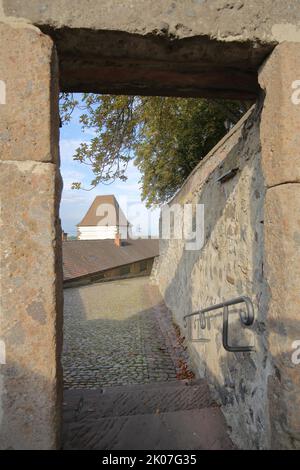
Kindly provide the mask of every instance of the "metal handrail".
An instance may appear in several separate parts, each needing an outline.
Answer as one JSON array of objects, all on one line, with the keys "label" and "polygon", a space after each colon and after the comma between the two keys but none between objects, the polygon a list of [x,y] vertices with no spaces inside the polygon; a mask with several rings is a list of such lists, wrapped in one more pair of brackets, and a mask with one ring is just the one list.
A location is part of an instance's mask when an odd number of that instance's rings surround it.
[{"label": "metal handrail", "polygon": [[250,326],[253,324],[255,316],[254,315],[254,310],[252,302],[250,298],[245,296],[240,297],[236,298],[205,308],[184,316],[184,325],[185,329],[188,325],[188,337],[189,341],[194,342],[201,341],[201,339],[196,339],[192,338],[191,329],[190,318],[194,316],[199,315],[199,322],[201,329],[205,329],[207,325],[207,321],[205,315],[205,313],[222,308],[223,308],[223,321],[222,340],[224,349],[230,352],[247,352],[254,351],[254,346],[233,346],[229,344],[228,335],[228,329],[229,331],[228,322],[229,313],[228,306],[244,303],[246,304],[246,313],[241,311],[240,316],[240,320],[242,324],[246,326]]}]

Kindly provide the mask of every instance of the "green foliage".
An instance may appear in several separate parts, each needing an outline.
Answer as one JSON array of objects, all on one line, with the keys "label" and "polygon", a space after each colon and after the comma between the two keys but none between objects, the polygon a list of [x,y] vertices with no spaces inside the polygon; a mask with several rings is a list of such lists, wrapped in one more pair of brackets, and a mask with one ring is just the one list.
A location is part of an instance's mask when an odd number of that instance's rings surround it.
[{"label": "green foliage", "polygon": [[[82,127],[93,131],[94,136],[90,143],[81,143],[73,159],[91,167],[95,177],[91,182],[91,188],[101,183],[108,184],[118,179],[125,181],[128,162],[133,160],[141,172],[142,197],[148,207],[166,202],[176,191],[197,164],[226,133],[229,127],[238,121],[248,107],[238,102],[185,98],[121,96],[88,94],[84,94],[80,106],[83,111],[80,120]],[[72,110],[80,104],[69,94],[64,94],[61,103],[62,122],[69,122]],[[81,183],[73,183],[73,189],[81,189]]]}]

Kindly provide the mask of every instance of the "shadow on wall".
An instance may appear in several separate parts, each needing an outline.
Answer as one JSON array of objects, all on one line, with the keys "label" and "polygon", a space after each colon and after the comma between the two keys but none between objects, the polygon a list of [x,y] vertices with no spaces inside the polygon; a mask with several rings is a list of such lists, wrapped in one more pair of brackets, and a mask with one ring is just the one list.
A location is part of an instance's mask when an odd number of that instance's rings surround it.
[{"label": "shadow on wall", "polygon": [[[50,450],[59,448],[60,442],[60,434],[61,426],[60,415],[62,398],[61,393],[57,391],[57,378],[54,371],[50,371],[47,377],[37,373],[34,368],[30,369],[21,364],[9,360],[6,365],[0,366],[0,369],[5,367],[5,376],[0,378],[0,396],[1,400],[0,421],[0,448],[3,450]],[[34,390],[34,394],[33,398],[29,393],[20,394],[20,389],[19,384],[27,391]],[[50,380],[51,373],[53,373],[53,380]]]},{"label": "shadow on wall", "polygon": [[[217,317],[210,320],[205,342],[189,344],[189,349],[199,373],[208,379],[232,430],[232,438],[240,448],[270,448],[270,438],[267,389],[268,376],[272,373],[268,353],[266,327],[266,314],[268,302],[268,293],[263,274],[264,244],[263,223],[263,206],[265,189],[261,166],[259,131],[261,104],[259,102],[243,126],[237,143],[230,147],[225,157],[211,172],[199,189],[186,193],[186,188],[182,189],[184,202],[197,202],[205,205],[205,241],[201,251],[184,251],[182,241],[162,242],[160,269],[162,276],[166,275],[167,281],[162,290],[163,295],[168,306],[173,312],[178,323],[182,326],[183,316],[199,309],[237,296],[246,295],[252,299],[256,315],[255,323],[252,329],[256,351],[252,353],[227,353],[222,347],[222,321]],[[230,315],[230,333],[232,344],[249,344],[249,336],[236,315]],[[236,175],[224,184],[216,182],[220,176],[236,167],[240,168]],[[169,276],[163,265],[165,259],[168,264]],[[204,161],[198,171],[203,171]],[[180,191],[175,199],[180,201]]]}]

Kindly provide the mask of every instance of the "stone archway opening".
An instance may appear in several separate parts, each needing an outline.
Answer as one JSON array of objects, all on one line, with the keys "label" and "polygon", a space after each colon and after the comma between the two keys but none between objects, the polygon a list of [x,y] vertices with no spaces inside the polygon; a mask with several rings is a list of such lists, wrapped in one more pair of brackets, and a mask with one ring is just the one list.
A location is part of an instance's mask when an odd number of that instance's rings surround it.
[{"label": "stone archway opening", "polygon": [[[208,448],[216,440],[221,448],[232,448],[231,442],[225,438],[226,427],[221,414],[215,413],[214,403],[209,393],[206,382],[196,380],[189,357],[184,346],[184,331],[176,324],[162,298],[154,275],[150,276],[153,259],[148,259],[146,272],[141,273],[141,262],[118,267],[118,254],[120,258],[119,264],[124,264],[127,256],[157,257],[159,250],[159,241],[150,238],[144,231],[154,229],[147,223],[143,228],[143,234],[137,234],[135,224],[143,225],[143,219],[131,219],[132,211],[124,211],[134,234],[145,238],[136,241],[133,233],[121,238],[121,245],[111,238],[116,210],[112,210],[111,219],[101,219],[97,234],[91,224],[98,222],[98,216],[117,202],[120,186],[119,182],[114,193],[114,183],[109,188],[109,193],[115,196],[96,196],[84,217],[76,201],[77,194],[68,190],[62,195],[62,204],[72,196],[74,200],[68,209],[78,220],[82,220],[77,228],[77,240],[70,236],[74,229],[65,227],[64,211],[61,212],[62,224],[69,234],[68,239],[63,238],[64,282],[64,345],[62,355],[64,396],[63,403],[63,445],[65,449],[88,448],[98,449],[134,445],[138,448],[166,445],[171,448],[176,441],[179,447],[194,445]],[[195,429],[206,414],[211,426],[209,435],[204,430],[194,440],[191,428]],[[64,179],[65,138],[70,134],[66,125],[66,134],[62,127],[61,170]],[[217,103],[217,109],[221,116],[215,119],[223,124],[221,138],[228,130],[221,104]],[[190,113],[195,101],[176,98],[177,107],[187,105]],[[163,434],[162,424],[167,420],[172,430],[168,432],[169,440]],[[237,121],[242,115],[242,102],[236,116],[233,107],[231,118]],[[109,262],[109,258],[116,264],[115,268],[103,270],[103,263]],[[74,172],[80,171],[80,164],[73,162]],[[207,100],[204,105],[213,107],[216,102]],[[136,211],[141,204],[136,200],[133,207]],[[220,138],[220,131],[217,125],[214,132],[219,132],[215,142]],[[104,429],[109,423],[110,431],[105,434]],[[100,183],[96,195],[104,189]],[[108,238],[101,239],[104,229]],[[126,412],[128,422],[123,429]],[[165,110],[168,105],[166,100],[163,105]],[[133,181],[129,178],[129,190]],[[79,129],[76,138],[81,138]],[[139,199],[139,190],[134,196]],[[68,170],[71,165],[67,157]],[[157,110],[157,96],[154,102]]]},{"label": "stone archway opening", "polygon": [[[255,102],[260,92],[257,77],[257,69],[271,50],[271,46],[262,46],[253,52],[253,44],[246,43],[242,44],[228,45],[202,38],[188,38],[181,40],[171,38],[164,34],[153,37],[113,31],[100,33],[83,30],[64,30],[56,31],[51,35],[54,39],[59,59],[60,81],[61,92],[96,92],[120,94],[138,94],[154,96],[158,95],[169,96],[236,99]],[[82,390],[78,390],[68,395],[67,413],[73,412],[80,400],[86,402],[86,408],[97,408],[95,398],[88,396],[83,399]],[[77,434],[81,434],[83,423],[79,427],[71,421],[66,426],[67,431],[64,438],[66,446],[90,445],[75,439]],[[86,442],[97,437],[101,431],[99,425],[99,421],[95,420],[94,431],[87,435]],[[134,393],[122,390],[120,395],[128,393],[127,401],[131,401]],[[222,434],[222,425],[214,423],[215,429]],[[113,427],[122,427],[118,417]],[[221,57],[221,63],[216,64],[215,57]],[[90,52],[85,49],[84,44],[90,44]],[[126,445],[121,435],[119,445]],[[99,440],[98,445],[108,445]],[[225,442],[219,446],[231,446]],[[125,433],[126,436],[131,434],[128,429]],[[138,433],[141,437],[143,443],[143,433]],[[72,54],[76,50],[76,57]]]}]

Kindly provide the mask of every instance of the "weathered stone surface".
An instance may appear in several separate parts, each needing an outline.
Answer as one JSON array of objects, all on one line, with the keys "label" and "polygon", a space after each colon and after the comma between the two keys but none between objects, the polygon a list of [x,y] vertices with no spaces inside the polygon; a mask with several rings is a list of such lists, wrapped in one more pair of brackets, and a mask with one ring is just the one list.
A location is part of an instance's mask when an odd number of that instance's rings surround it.
[{"label": "weathered stone surface", "polygon": [[269,350],[272,356],[273,373],[269,378],[269,392],[270,420],[272,428],[272,447],[281,449],[292,448],[300,448],[300,421],[299,417],[300,403],[300,374],[299,365],[293,364],[292,355],[294,351],[293,342],[300,339],[300,323],[299,319],[300,301],[299,289],[300,283],[300,184],[286,184],[272,188],[267,191],[265,207],[265,250],[266,256],[265,277],[269,287],[269,300],[267,326]]},{"label": "weathered stone surface", "polygon": [[[259,106],[247,115],[210,153],[196,168],[170,204],[204,203],[205,242],[202,250],[186,251],[182,240],[165,240],[161,242],[160,260],[157,268],[158,285],[167,304],[174,314],[177,322],[183,327],[183,316],[204,307],[242,295],[248,295],[253,301],[257,321],[251,332],[242,327],[236,314],[230,315],[230,341],[236,345],[255,345],[255,353],[234,353],[226,352],[222,346],[222,310],[207,315],[210,320],[205,331],[192,324],[193,337],[201,337],[200,342],[190,344],[189,348],[200,376],[207,378],[214,389],[228,423],[232,429],[232,438],[239,448],[270,448],[269,420],[267,406],[267,379],[270,368],[264,324],[266,320],[266,288],[263,276],[264,249],[263,244],[263,208],[265,189],[262,175],[259,130]],[[216,181],[233,168],[239,169],[235,176],[223,183]]]},{"label": "weathered stone surface", "polygon": [[261,122],[262,165],[266,186],[268,187],[264,211],[265,215],[264,233],[265,243],[265,259],[264,274],[268,287],[269,297],[267,326],[268,338],[268,347],[271,355],[272,373],[268,380],[268,388],[271,430],[271,444],[273,448],[300,448],[299,403],[300,388],[299,367],[292,362],[293,342],[300,339],[300,326],[298,315],[300,305],[299,296],[300,270],[300,201],[300,69],[299,43],[286,43],[278,45],[259,72],[259,81],[266,94]]},{"label": "weathered stone surface", "polygon": [[295,182],[300,182],[300,43],[283,43],[276,47],[270,57],[262,67],[259,74],[259,82],[266,94],[261,121],[262,167],[267,187],[284,183]]},{"label": "weathered stone surface", "polygon": [[[254,301],[256,320],[254,337],[256,352],[239,358],[223,352],[220,339],[221,330],[216,317],[211,321],[209,329],[202,334],[202,343],[198,343],[190,348],[200,373],[207,376],[216,389],[216,395],[222,403],[224,413],[233,430],[233,439],[242,448],[300,448],[299,405],[300,384],[298,366],[292,362],[293,342],[300,339],[300,324],[298,320],[300,271],[299,245],[300,241],[299,105],[292,103],[292,83],[296,80],[299,67],[299,55],[294,59],[299,47],[295,44],[281,44],[261,70],[260,82],[266,93],[261,122],[258,114],[244,123],[242,128],[238,126],[200,163],[171,203],[200,202],[205,204],[205,244],[201,252],[189,253],[184,251],[183,243],[179,241],[162,242],[160,261],[157,268],[159,285],[164,297],[180,323],[184,314],[237,295],[248,294]],[[250,342],[239,324],[231,324],[234,341]],[[235,177],[221,185],[216,183],[217,177],[235,167],[240,169]]]},{"label": "weathered stone surface", "polygon": [[36,24],[59,28],[67,27],[72,28],[88,28],[96,30],[118,30],[138,34],[145,34],[153,32],[173,35],[179,37],[189,37],[199,35],[204,35],[230,42],[251,40],[255,42],[264,41],[268,42],[282,40],[285,34],[290,41],[292,36],[300,38],[300,32],[296,33],[296,27],[300,19],[299,5],[297,0],[290,0],[284,3],[280,0],[253,0],[249,1],[233,0],[183,0],[179,1],[163,0],[156,2],[149,0],[132,0],[125,2],[118,0],[72,0],[71,4],[68,0],[53,0],[49,1],[35,0],[28,1],[20,0],[2,0],[4,14],[8,16],[24,18]]},{"label": "weathered stone surface", "polygon": [[[128,5],[118,1],[78,1],[53,0],[49,2],[38,0],[30,2],[9,0],[3,2],[3,13],[7,18],[25,20],[36,25],[43,31],[53,37],[60,57],[60,79],[62,89],[66,91],[87,91],[104,93],[187,96],[218,96],[232,98],[254,99],[259,91],[256,70],[275,45],[272,38],[265,42],[266,31],[270,32],[272,21],[260,31],[262,38],[258,35],[257,13],[269,17],[270,10],[257,1],[250,9],[246,3],[221,1],[197,2],[186,0],[182,2],[135,0]],[[277,6],[281,13],[285,16],[283,9]]]},{"label": "weathered stone surface", "polygon": [[51,39],[32,26],[20,23],[11,25],[0,22],[0,79],[5,83],[6,91],[6,104],[0,105],[0,160],[30,160],[52,162],[58,160],[58,149],[57,145],[59,126],[59,119],[57,109],[58,91],[57,63],[55,50]]},{"label": "weathered stone surface", "polygon": [[243,1],[239,0],[183,0],[179,1],[163,0],[156,2],[148,0],[133,0],[126,2],[115,0],[72,0],[54,0],[50,1],[34,0],[27,2],[20,0],[3,0],[3,14],[8,18],[24,19],[34,24],[53,37],[59,51],[62,88],[67,91],[87,91],[105,93],[156,94],[187,96],[219,96],[233,98],[254,99],[259,90],[257,84],[257,69],[276,44],[286,40],[300,41],[299,27],[300,13],[298,1],[266,0]]},{"label": "weathered stone surface", "polygon": [[179,382],[116,387],[92,391],[83,390],[67,391],[64,395],[64,421],[63,448],[67,450],[74,449],[94,450],[109,449],[135,450],[140,449],[160,450],[171,449],[179,449],[232,450],[234,446],[228,437],[226,424],[220,410],[212,400],[205,380],[193,383]]},{"label": "weathered stone surface", "polygon": [[60,411],[58,386],[60,378],[59,353],[61,346],[61,334],[56,333],[62,330],[61,319],[61,300],[59,296],[61,289],[60,242],[56,241],[59,229],[58,204],[60,193],[60,181],[55,165],[46,163],[28,162],[0,162],[0,196],[1,204],[0,225],[1,293],[0,338],[6,342],[6,364],[0,367],[0,407],[1,411],[0,428],[0,448],[37,449],[55,448],[58,444]]}]

